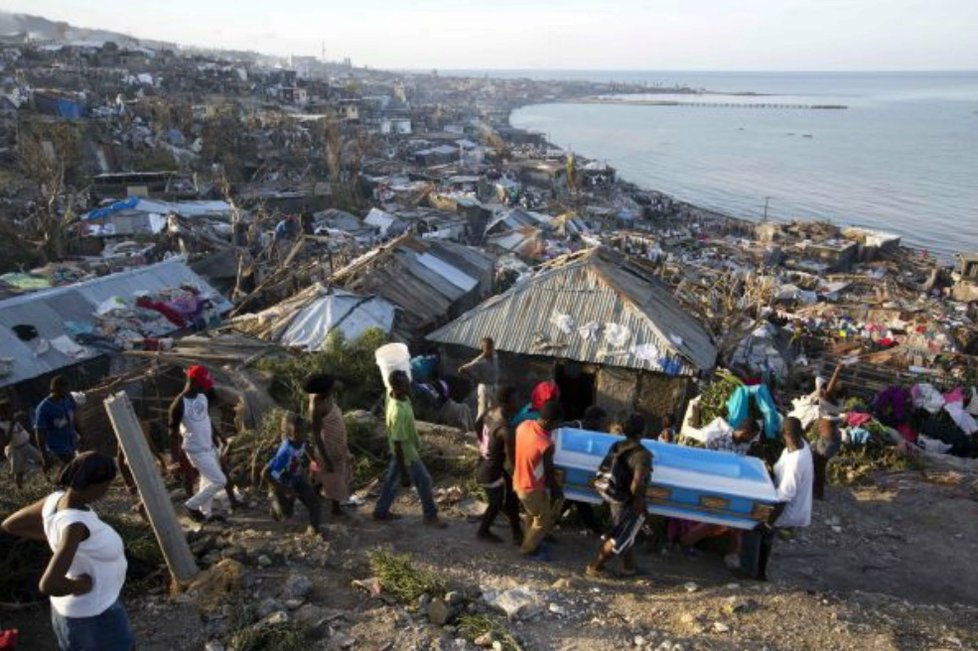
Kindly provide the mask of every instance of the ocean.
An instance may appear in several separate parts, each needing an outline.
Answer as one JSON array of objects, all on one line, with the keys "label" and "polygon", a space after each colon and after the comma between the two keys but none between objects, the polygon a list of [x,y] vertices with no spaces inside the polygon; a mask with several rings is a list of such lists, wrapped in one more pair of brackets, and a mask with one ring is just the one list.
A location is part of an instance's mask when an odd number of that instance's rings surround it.
[{"label": "ocean", "polygon": [[847,110],[587,104],[542,104],[520,108],[510,117],[513,126],[547,133],[551,142],[590,158],[605,161],[618,169],[621,178],[701,206],[740,217],[760,219],[766,207],[772,219],[826,219],[841,225],[858,225],[902,234],[904,242],[946,258],[961,250],[978,251],[978,72],[905,72],[884,73],[492,71],[488,75],[556,79],[580,79],[678,85],[720,93],[760,93],[768,96],[721,95],[673,96],[675,100],[718,103],[843,104]]}]

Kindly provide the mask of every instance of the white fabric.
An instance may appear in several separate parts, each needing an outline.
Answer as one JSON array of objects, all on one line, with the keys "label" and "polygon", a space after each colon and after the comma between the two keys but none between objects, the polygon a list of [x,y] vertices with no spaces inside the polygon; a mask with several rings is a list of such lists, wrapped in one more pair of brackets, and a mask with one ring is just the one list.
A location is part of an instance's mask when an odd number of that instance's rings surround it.
[{"label": "white fabric", "polygon": [[578,328],[578,335],[586,341],[597,341],[598,336],[601,326],[597,321],[591,321]]},{"label": "white fabric", "polygon": [[[832,419],[839,415],[841,410],[834,403],[819,396],[817,391],[793,400],[792,409],[787,416],[797,418],[801,423],[803,429],[807,430],[810,425],[820,419]],[[819,387],[817,379],[815,385]]]},{"label": "white fabric", "polygon": [[627,327],[613,322],[609,322],[604,325],[604,339],[610,345],[616,348],[622,348],[626,346],[631,338],[631,330]]},{"label": "white fabric", "polygon": [[567,335],[571,335],[575,325],[574,319],[569,315],[557,312],[554,312],[551,316],[550,323],[554,325],[560,331]]},{"label": "white fabric", "polygon": [[64,495],[64,491],[56,491],[47,497],[42,507],[43,529],[52,552],[58,549],[62,537],[69,526],[75,523],[82,523],[89,531],[89,537],[80,543],[71,564],[67,576],[73,579],[85,574],[92,578],[92,590],[85,594],[50,598],[52,608],[62,616],[76,618],[98,616],[117,601],[124,583],[127,566],[122,539],[112,528],[100,520],[92,510],[68,509],[57,511],[58,500]]},{"label": "white fabric", "polygon": [[180,426],[180,432],[183,439],[182,448],[188,455],[207,452],[213,450],[213,435],[212,424],[209,412],[209,404],[207,396],[202,392],[193,398],[183,397],[183,414]]},{"label": "white fabric", "polygon": [[802,449],[793,451],[784,450],[774,468],[777,497],[778,501],[787,503],[776,523],[777,527],[806,527],[810,525],[812,505],[812,491],[814,475],[813,458],[807,443]]},{"label": "white fabric", "polygon": [[978,416],[978,391],[975,387],[971,387],[971,399],[967,407],[967,412],[974,416]]},{"label": "white fabric", "polygon": [[945,403],[944,408],[959,428],[966,434],[970,436],[978,430],[978,422],[965,410],[962,402]]},{"label": "white fabric", "polygon": [[918,434],[917,443],[927,452],[941,454],[946,454],[954,446],[939,440],[928,437],[922,434]]},{"label": "white fabric", "polygon": [[718,417],[703,428],[697,429],[684,423],[681,433],[684,436],[698,441],[706,445],[719,438],[732,436],[734,430],[722,417]]},{"label": "white fabric", "polygon": [[213,449],[196,453],[187,453],[189,461],[200,474],[200,478],[198,492],[187,501],[186,505],[188,509],[198,510],[206,516],[210,517],[214,497],[225,487],[227,480],[222,470],[217,450]]},{"label": "white fabric", "polygon": [[913,392],[913,403],[915,408],[922,408],[932,414],[937,414],[944,405],[944,397],[937,389],[930,384],[918,384]]}]

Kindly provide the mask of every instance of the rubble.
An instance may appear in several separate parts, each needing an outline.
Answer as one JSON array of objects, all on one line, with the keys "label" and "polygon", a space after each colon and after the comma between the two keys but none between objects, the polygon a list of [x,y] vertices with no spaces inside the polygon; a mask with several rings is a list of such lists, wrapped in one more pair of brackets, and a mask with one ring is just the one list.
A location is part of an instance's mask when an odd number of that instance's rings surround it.
[{"label": "rubble", "polygon": [[[325,367],[347,376],[341,399],[358,465],[356,487],[368,487],[383,467],[387,447],[373,417],[350,412],[374,407],[383,391],[367,349],[388,338],[441,358],[432,383],[444,378],[454,404],[471,393],[452,373],[486,334],[494,336],[509,376],[525,386],[554,373],[615,415],[635,409],[650,416],[650,432],[665,418],[680,422],[687,443],[703,444],[690,433],[733,424],[727,401],[742,387],[765,385],[777,410],[802,413],[816,377],[828,377],[841,362],[843,446],[828,468],[833,483],[864,483],[880,474],[919,471],[928,461],[978,457],[978,311],[978,257],[965,251],[951,264],[902,246],[897,235],[818,222],[754,223],[712,212],[622,180],[612,166],[571,153],[508,124],[509,113],[521,104],[651,90],[635,85],[394,73],[301,57],[286,61],[244,53],[198,53],[148,41],[74,45],[26,41],[4,44],[0,140],[0,389],[22,412],[31,409],[52,373],[71,373],[91,400],[79,413],[94,446],[113,447],[100,426],[100,399],[121,388],[132,395],[148,435],[166,443],[159,424],[188,364],[204,362],[243,398],[218,420],[234,438],[229,449],[230,474],[246,488],[257,486],[261,463],[278,441],[278,409],[304,410],[301,374]],[[553,576],[513,587],[486,589],[478,600],[417,558],[381,553],[364,562],[362,533],[337,527],[329,544],[264,539],[257,533],[197,541],[194,552],[211,568],[185,598],[212,616],[210,647],[236,649],[274,630],[294,640],[315,628],[329,647],[442,648],[522,648],[512,635],[531,620],[588,621],[586,598],[621,597],[616,589]],[[646,630],[622,632],[617,643],[676,651],[681,627],[751,646],[741,629],[776,605],[739,587],[736,598],[677,625],[666,640]],[[361,596],[391,628],[384,644],[355,630],[357,608],[321,607],[319,577],[339,567],[345,578],[333,589]],[[464,476],[437,490],[451,517],[476,518],[486,508]],[[474,458],[464,433],[453,433],[454,452],[433,459],[433,470],[468,469]],[[244,593],[256,606],[248,621],[233,627],[220,607]],[[671,598],[711,599],[715,582],[679,580]],[[857,527],[847,519],[825,525],[827,541],[850,535]],[[553,599],[547,588],[579,595],[573,600]],[[361,558],[340,556],[357,544]]]}]

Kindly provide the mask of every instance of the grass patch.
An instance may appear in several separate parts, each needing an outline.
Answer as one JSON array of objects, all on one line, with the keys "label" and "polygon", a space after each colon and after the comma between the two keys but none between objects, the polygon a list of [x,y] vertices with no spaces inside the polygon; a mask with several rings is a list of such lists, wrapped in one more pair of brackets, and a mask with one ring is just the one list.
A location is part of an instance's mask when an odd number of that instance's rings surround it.
[{"label": "grass patch", "polygon": [[398,555],[386,550],[379,550],[371,553],[369,558],[372,571],[379,577],[384,590],[391,594],[404,603],[413,605],[423,594],[434,595],[443,594],[446,590],[446,585],[443,580],[430,571],[417,568],[409,554]]},{"label": "grass patch", "polygon": [[301,651],[306,648],[309,629],[303,624],[293,621],[272,625],[255,625],[254,620],[254,611],[248,606],[238,604],[230,618],[230,632],[227,645],[228,651]]},{"label": "grass patch", "polygon": [[500,643],[504,651],[522,651],[522,647],[503,621],[496,617],[483,614],[475,614],[467,613],[459,616],[458,625],[461,634],[472,643],[479,637],[490,634],[494,640]]}]

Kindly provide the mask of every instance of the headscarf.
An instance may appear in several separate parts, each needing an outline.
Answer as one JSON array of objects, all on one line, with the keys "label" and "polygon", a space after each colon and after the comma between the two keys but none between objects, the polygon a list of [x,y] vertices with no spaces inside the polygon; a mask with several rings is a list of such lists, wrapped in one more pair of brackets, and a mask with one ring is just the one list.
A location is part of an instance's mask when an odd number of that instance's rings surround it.
[{"label": "headscarf", "polygon": [[559,388],[556,382],[551,380],[538,383],[531,392],[531,402],[534,411],[539,411],[542,407],[546,403],[559,398],[560,394]]},{"label": "headscarf", "polygon": [[188,368],[186,374],[191,383],[201,390],[207,391],[214,387],[214,381],[207,368],[201,365],[193,365]]}]

